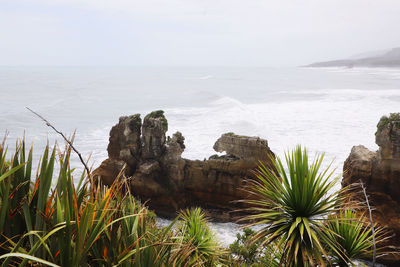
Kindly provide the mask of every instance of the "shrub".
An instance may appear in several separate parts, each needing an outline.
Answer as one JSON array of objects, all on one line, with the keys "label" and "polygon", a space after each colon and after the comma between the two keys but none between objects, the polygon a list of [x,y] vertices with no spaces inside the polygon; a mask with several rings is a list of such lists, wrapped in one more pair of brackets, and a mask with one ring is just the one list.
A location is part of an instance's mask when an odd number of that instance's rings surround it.
[{"label": "shrub", "polygon": [[252,236],[255,232],[250,228],[246,228],[243,230],[243,234],[237,233],[237,239],[234,243],[229,246],[230,250],[237,260],[239,262],[247,265],[251,265],[255,263],[259,263],[262,252],[261,244],[265,239],[260,239],[255,242],[251,243],[249,242]]},{"label": "shrub", "polygon": [[187,245],[189,259],[184,264],[191,266],[214,266],[219,263],[221,258],[225,252],[216,239],[215,234],[210,228],[206,219],[204,212],[199,208],[191,208],[181,212],[179,218],[182,219],[178,222],[177,229],[177,236],[181,238],[182,243]]},{"label": "shrub", "polygon": [[322,244],[326,241],[329,245],[330,243],[327,239],[323,218],[335,212],[338,201],[338,193],[330,193],[334,186],[337,179],[328,182],[334,172],[329,172],[329,168],[320,172],[320,167],[324,156],[319,156],[309,165],[307,151],[299,146],[291,153],[286,155],[287,172],[280,159],[273,160],[276,171],[270,170],[263,165],[261,165],[257,174],[258,179],[252,182],[249,190],[252,194],[252,199],[245,201],[252,206],[248,210],[256,214],[247,216],[245,220],[256,220],[253,224],[265,225],[254,235],[254,242],[265,237],[264,244],[276,242],[278,248],[282,250],[281,263],[287,266],[300,266],[308,264],[315,265],[323,262],[327,255],[325,248]]},{"label": "shrub", "polygon": [[[261,164],[256,174],[257,180],[251,181],[248,190],[251,196],[243,201],[251,206],[247,210],[252,214],[247,216],[242,220],[253,221],[247,226],[262,225],[261,229],[253,234],[251,241],[255,244],[261,242],[262,246],[267,247],[272,244],[275,248],[273,250],[282,252],[276,255],[279,259],[280,264],[287,266],[314,266],[334,263],[344,265],[352,263],[354,259],[371,255],[372,239],[371,230],[365,222],[365,217],[356,215],[353,211],[345,207],[345,195],[344,190],[333,192],[338,178],[333,178],[333,171],[329,171],[330,165],[325,169],[321,169],[323,155],[317,155],[313,161],[309,163],[307,151],[299,146],[291,152],[285,155],[286,163],[286,169],[279,158],[271,159],[274,163],[273,171]],[[385,237],[379,230],[376,236],[376,243],[382,241]]]},{"label": "shrub", "polygon": [[[370,222],[361,211],[345,208],[336,214],[329,216],[326,221],[327,233],[332,241],[337,245],[337,249],[331,251],[332,263],[333,263],[339,266],[347,266],[351,265],[356,266],[353,260],[365,258],[372,258],[373,252],[373,237]],[[378,246],[377,253],[380,254],[384,253],[386,248],[384,246],[380,246],[387,236],[386,232],[383,228],[379,227],[375,223],[375,242]]]}]

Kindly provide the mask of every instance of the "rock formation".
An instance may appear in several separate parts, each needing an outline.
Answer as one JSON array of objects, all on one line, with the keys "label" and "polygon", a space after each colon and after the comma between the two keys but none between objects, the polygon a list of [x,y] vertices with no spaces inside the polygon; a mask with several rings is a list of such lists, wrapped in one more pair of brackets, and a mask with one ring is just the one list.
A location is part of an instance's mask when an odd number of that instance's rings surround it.
[{"label": "rock formation", "polygon": [[257,137],[238,136],[232,133],[223,134],[214,145],[214,149],[218,152],[227,152],[222,156],[215,155],[206,160],[191,160],[182,158],[181,156],[185,148],[183,135],[178,132],[167,138],[165,134],[168,128],[168,123],[162,111],[155,111],[146,116],[142,123],[139,114],[127,117],[121,117],[118,124],[111,129],[108,150],[109,157],[94,172],[95,179],[107,185],[111,184],[126,163],[124,174],[130,181],[131,189],[135,196],[148,204],[150,208],[155,210],[157,214],[164,216],[175,216],[177,210],[191,206],[200,206],[207,210],[213,219],[221,221],[232,221],[236,218],[232,211],[242,207],[240,203],[233,203],[232,201],[243,199],[247,197],[247,193],[241,189],[248,179],[254,178],[252,172],[257,166],[260,161],[267,165],[271,164],[270,157],[274,157],[273,152],[269,149],[267,141]]},{"label": "rock formation", "polygon": [[[395,246],[400,247],[400,113],[395,113],[387,117],[382,117],[377,126],[376,138],[376,142],[379,147],[379,151],[373,153],[363,146],[357,146],[353,147],[349,156],[344,163],[344,170],[342,186],[346,186],[361,181],[365,184],[373,206],[374,206],[373,215],[374,221],[389,228],[394,234],[390,244]],[[384,259],[390,263],[396,262],[400,262],[400,256],[387,255]]]}]

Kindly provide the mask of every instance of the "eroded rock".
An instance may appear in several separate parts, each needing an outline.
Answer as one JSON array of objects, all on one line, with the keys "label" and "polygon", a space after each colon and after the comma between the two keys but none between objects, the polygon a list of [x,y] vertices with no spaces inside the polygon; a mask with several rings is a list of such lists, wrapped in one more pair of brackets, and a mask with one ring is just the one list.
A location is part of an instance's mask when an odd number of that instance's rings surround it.
[{"label": "eroded rock", "polygon": [[240,159],[245,160],[251,162],[256,161],[260,159],[264,159],[269,155],[273,154],[269,149],[267,140],[262,139],[258,137],[251,137],[235,135],[234,133],[226,133],[221,136],[216,142],[213,147],[215,151],[219,152],[223,152],[225,151],[228,156],[232,155]]},{"label": "eroded rock", "polygon": [[168,129],[168,124],[163,111],[155,111],[145,116],[143,123],[142,130],[142,141],[143,139],[142,158],[145,159],[158,159],[163,153],[165,149],[165,144],[166,138],[165,134]]},{"label": "eroded rock", "polygon": [[138,159],[141,151],[141,121],[140,114],[136,114],[131,116],[124,116],[119,118],[119,123],[112,128],[110,132],[109,144],[107,149],[108,153],[110,159],[116,159],[125,161],[128,165],[134,167],[138,163]]},{"label": "eroded rock", "polygon": [[[342,186],[347,186],[353,183],[357,183],[361,181],[365,184],[371,202],[374,208],[373,213],[373,220],[386,227],[393,232],[394,236],[387,245],[400,247],[400,113],[396,113],[386,117],[382,117],[377,126],[376,141],[379,147],[379,151],[375,152],[370,151],[363,146],[357,146],[353,147],[349,156],[346,160],[344,164]],[[400,260],[400,255],[388,255],[383,258],[385,263],[395,267]]]},{"label": "eroded rock", "polygon": [[200,206],[206,209],[208,213],[213,219],[221,221],[235,221],[232,211],[240,208],[241,204],[233,203],[233,201],[247,198],[247,193],[241,189],[246,183],[246,179],[252,179],[254,170],[260,161],[267,165],[271,166],[271,158],[275,155],[269,148],[266,140],[256,137],[239,136],[230,133],[222,135],[213,146],[217,152],[225,151],[227,155],[219,156],[213,156],[208,160],[189,160],[181,157],[185,148],[183,136],[179,131],[166,139],[165,135],[168,128],[168,124],[163,111],[155,111],[145,117],[142,126],[139,115],[121,117],[119,123],[112,128],[110,134],[110,143],[108,147],[109,159],[105,160],[95,172],[98,178],[108,185],[112,183],[116,173],[120,171],[123,165],[127,165],[127,176],[130,180],[131,190],[137,198],[145,202],[160,215],[175,217],[177,210],[192,206]]},{"label": "eroded rock", "polygon": [[372,165],[373,159],[377,157],[377,152],[373,152],[361,145],[353,147],[350,154],[344,163],[344,173],[342,183],[343,187],[349,185],[353,183],[357,183],[361,180],[369,182],[371,180],[372,170]]},{"label": "eroded rock", "polygon": [[[94,170],[92,174],[94,178],[96,183],[99,181],[106,185],[111,185],[118,176],[123,168],[127,164],[122,160],[109,158],[105,160],[104,160],[99,167],[95,170]],[[129,173],[129,170],[126,172]]]}]

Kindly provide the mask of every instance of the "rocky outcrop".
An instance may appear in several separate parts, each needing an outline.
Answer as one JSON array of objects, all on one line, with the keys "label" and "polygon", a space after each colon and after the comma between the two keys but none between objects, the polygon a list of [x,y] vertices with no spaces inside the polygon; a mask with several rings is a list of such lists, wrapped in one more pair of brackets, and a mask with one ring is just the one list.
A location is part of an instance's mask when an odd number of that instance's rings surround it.
[{"label": "rocky outcrop", "polygon": [[271,166],[271,158],[275,155],[269,148],[266,140],[256,137],[239,136],[232,133],[223,134],[215,143],[214,148],[217,152],[227,152],[222,156],[215,155],[206,160],[191,160],[180,157],[185,148],[183,136],[179,131],[166,139],[166,134],[168,123],[162,111],[155,111],[146,116],[142,124],[139,114],[120,118],[119,123],[111,129],[108,150],[109,157],[94,172],[95,179],[109,186],[125,165],[124,177],[130,180],[131,190],[135,196],[148,204],[150,208],[155,210],[157,214],[164,216],[175,216],[178,210],[184,208],[192,206],[201,206],[208,212],[210,217],[219,221],[235,221],[235,215],[232,211],[242,207],[240,203],[233,203],[233,201],[247,198],[247,193],[241,189],[246,183],[246,179],[253,179],[253,171],[261,161],[266,165]]},{"label": "rocky outcrop", "polygon": [[231,155],[236,157],[244,161],[253,162],[266,157],[271,153],[265,149],[268,145],[267,140],[262,139],[258,137],[253,137],[239,136],[232,133],[228,133],[221,136],[213,146],[214,150],[218,152],[223,152],[225,151],[227,155]]},{"label": "rocky outcrop", "polygon": [[141,153],[142,146],[140,137],[142,124],[141,123],[140,114],[134,114],[136,115],[120,117],[118,124],[113,127],[110,132],[109,144],[107,148],[109,159],[120,160],[124,161],[130,166],[134,167],[137,165],[139,157]]},{"label": "rocky outcrop", "polygon": [[162,111],[155,111],[145,116],[143,123],[142,130],[143,136],[142,134],[143,145],[142,154],[142,158],[146,160],[151,159],[157,159],[161,157],[165,149],[165,144],[166,138],[165,134],[168,129],[167,119],[164,116]]},{"label": "rocky outcrop", "polygon": [[[386,117],[382,117],[377,126],[376,138],[376,142],[379,147],[379,151],[373,153],[363,146],[357,146],[353,147],[349,156],[344,163],[344,170],[342,186],[347,186],[353,183],[357,183],[361,181],[365,184],[371,202],[374,207],[373,216],[374,221],[386,227],[393,232],[394,236],[388,245],[392,245],[400,247],[400,113],[396,113]],[[400,262],[400,256],[389,255],[383,258],[389,263]]]}]

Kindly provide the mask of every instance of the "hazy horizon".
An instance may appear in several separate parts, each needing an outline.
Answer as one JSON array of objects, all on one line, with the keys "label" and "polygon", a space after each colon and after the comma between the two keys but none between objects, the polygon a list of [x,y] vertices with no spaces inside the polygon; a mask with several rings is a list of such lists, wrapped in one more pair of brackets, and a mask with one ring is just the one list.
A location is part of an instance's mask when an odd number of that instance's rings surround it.
[{"label": "hazy horizon", "polygon": [[388,49],[400,46],[400,35],[396,34],[400,23],[400,1],[394,0],[373,1],[369,0],[311,0],[307,1],[297,0],[270,1],[206,0],[149,0],[145,1],[131,0],[118,0],[114,1],[96,0],[3,0],[0,4],[0,34],[2,38],[0,45],[0,66],[192,66],[228,66],[245,67],[298,66],[320,61],[345,58],[365,52]]}]

